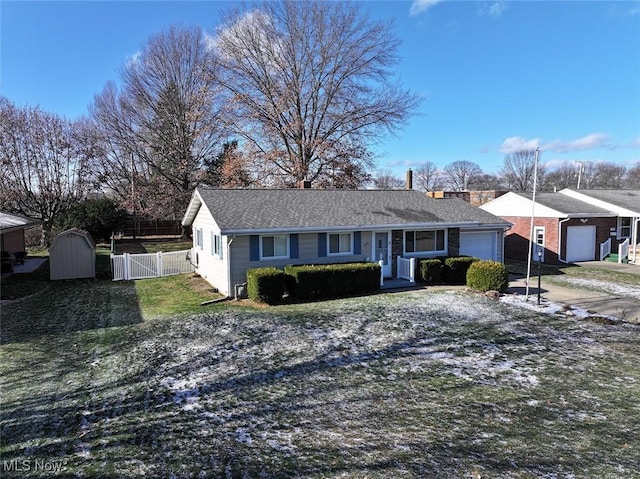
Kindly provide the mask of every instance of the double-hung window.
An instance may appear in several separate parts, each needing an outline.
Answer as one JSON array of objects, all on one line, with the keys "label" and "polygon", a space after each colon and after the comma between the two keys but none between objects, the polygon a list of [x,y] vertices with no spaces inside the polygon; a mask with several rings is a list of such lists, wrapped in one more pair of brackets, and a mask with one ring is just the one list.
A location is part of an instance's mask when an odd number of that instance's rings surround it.
[{"label": "double-hung window", "polygon": [[214,256],[222,257],[222,236],[214,233],[212,231],[211,236],[211,254]]},{"label": "double-hung window", "polygon": [[328,236],[328,255],[346,255],[353,254],[353,248],[352,233],[329,233]]},{"label": "double-hung window", "polygon": [[196,247],[201,250],[203,249],[203,232],[202,228],[197,228],[196,231],[196,237],[195,239]]},{"label": "double-hung window", "polygon": [[445,230],[420,230],[416,231],[405,231],[405,253],[420,253],[441,252],[445,252]]},{"label": "double-hung window", "polygon": [[283,259],[289,257],[289,239],[288,235],[272,235],[270,236],[261,236],[260,247],[260,255],[262,259]]},{"label": "double-hung window", "polygon": [[618,238],[629,238],[631,235],[631,227],[632,219],[629,217],[618,217]]}]

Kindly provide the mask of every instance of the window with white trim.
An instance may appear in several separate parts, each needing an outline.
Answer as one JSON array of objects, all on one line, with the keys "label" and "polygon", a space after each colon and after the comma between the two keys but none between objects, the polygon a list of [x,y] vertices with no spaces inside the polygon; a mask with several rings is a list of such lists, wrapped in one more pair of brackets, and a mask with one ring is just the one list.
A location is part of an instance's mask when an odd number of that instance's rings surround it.
[{"label": "window with white trim", "polygon": [[629,238],[631,235],[631,230],[632,218],[628,217],[618,217],[618,238]]},{"label": "window with white trim", "polygon": [[445,230],[418,230],[416,231],[405,231],[405,253],[411,253],[445,252]]},{"label": "window with white trim", "polygon": [[346,255],[353,254],[353,248],[352,233],[329,233],[328,236],[328,255]]},{"label": "window with white trim", "polygon": [[222,257],[222,236],[216,234],[212,232],[211,235],[211,254],[215,256]]},{"label": "window with white trim", "polygon": [[197,228],[196,231],[196,237],[195,239],[196,247],[201,250],[203,249],[203,232],[202,228]]},{"label": "window with white trim", "polygon": [[261,259],[282,259],[289,258],[289,235],[272,235],[270,236],[261,236],[260,241],[260,255]]}]

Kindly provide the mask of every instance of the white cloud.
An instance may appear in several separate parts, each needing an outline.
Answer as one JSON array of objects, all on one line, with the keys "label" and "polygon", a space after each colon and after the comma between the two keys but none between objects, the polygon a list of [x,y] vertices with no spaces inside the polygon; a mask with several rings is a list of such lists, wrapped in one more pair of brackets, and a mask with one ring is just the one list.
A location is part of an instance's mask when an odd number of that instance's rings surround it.
[{"label": "white cloud", "polygon": [[560,153],[565,153],[573,151],[580,151],[606,147],[611,148],[608,144],[609,136],[599,133],[592,133],[576,140],[568,141],[559,141],[557,140],[548,144],[543,147],[546,150],[551,150]]},{"label": "white cloud", "polygon": [[534,150],[539,147],[543,151],[552,151],[558,153],[567,153],[575,151],[581,151],[601,148],[612,149],[617,148],[609,143],[610,136],[600,133],[593,133],[571,141],[557,140],[547,143],[543,143],[540,138],[528,139],[518,136],[505,138],[499,150],[502,153],[507,154],[525,150]]},{"label": "white cloud", "polygon": [[503,142],[502,145],[499,149],[500,153],[508,154],[526,150],[534,150],[540,146],[540,139],[534,139],[528,140],[519,136],[506,138]]},{"label": "white cloud", "polygon": [[410,15],[417,15],[424,12],[438,3],[439,3],[443,0],[414,0],[410,8]]},{"label": "white cloud", "polygon": [[479,8],[478,13],[483,16],[487,16],[498,17],[503,13],[506,8],[506,2],[503,0],[488,2],[481,4]]}]

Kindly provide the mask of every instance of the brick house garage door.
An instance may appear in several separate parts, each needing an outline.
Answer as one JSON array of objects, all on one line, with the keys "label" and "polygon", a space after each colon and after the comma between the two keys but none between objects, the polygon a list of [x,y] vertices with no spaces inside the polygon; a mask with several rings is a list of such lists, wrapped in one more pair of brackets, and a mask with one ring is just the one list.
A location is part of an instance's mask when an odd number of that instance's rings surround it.
[{"label": "brick house garage door", "polygon": [[472,256],[487,260],[496,260],[496,232],[460,232],[460,254],[463,255]]},{"label": "brick house garage door", "polygon": [[566,262],[587,261],[595,260],[595,252],[596,230],[596,226],[570,226],[567,228],[566,249]]}]

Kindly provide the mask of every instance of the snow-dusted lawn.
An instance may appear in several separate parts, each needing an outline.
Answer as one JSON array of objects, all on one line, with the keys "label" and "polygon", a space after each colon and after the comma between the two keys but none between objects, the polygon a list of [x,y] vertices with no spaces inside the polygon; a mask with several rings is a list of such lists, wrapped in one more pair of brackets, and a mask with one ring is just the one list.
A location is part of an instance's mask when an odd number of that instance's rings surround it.
[{"label": "snow-dusted lawn", "polygon": [[[219,305],[200,315],[176,316],[143,321],[135,316],[110,327],[117,308],[102,322],[84,316],[92,327],[66,329],[66,334],[51,334],[55,327],[41,328],[46,321],[83,323],[80,310],[61,314],[42,311],[33,334],[28,327],[9,330],[0,349],[1,431],[1,468],[13,461],[33,466],[15,477],[39,477],[42,471],[34,471],[35,460],[60,460],[65,477],[140,477],[463,478],[498,477],[521,478],[639,478],[640,384],[640,327],[626,324],[603,325],[572,318],[546,315],[472,294],[419,291],[257,310]],[[3,324],[17,311],[18,305],[3,306]]]}]

